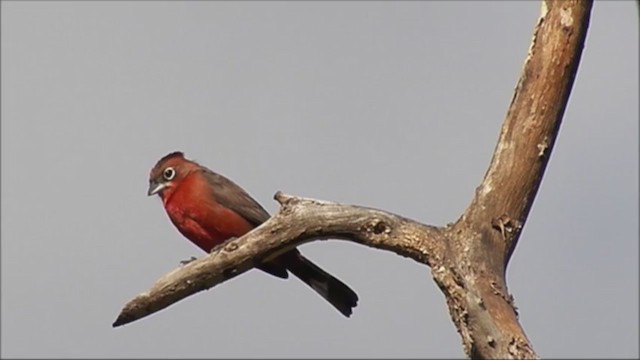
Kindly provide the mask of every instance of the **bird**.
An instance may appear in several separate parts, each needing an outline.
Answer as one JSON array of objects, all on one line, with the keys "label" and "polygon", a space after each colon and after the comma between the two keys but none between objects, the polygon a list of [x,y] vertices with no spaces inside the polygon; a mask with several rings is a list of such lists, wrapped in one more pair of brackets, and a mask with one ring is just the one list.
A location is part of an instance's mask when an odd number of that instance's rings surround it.
[{"label": "bird", "polygon": [[[201,249],[208,253],[215,247],[247,233],[270,218],[269,213],[241,187],[229,179],[192,160],[186,159],[182,151],[174,151],[162,157],[150,171],[149,180],[148,196],[158,195],[169,218],[181,234]],[[346,317],[350,317],[358,301],[358,295],[347,285],[318,266],[302,255],[298,249],[294,248],[274,258],[256,264],[257,268],[278,278],[287,279],[289,272],[308,285]]]}]

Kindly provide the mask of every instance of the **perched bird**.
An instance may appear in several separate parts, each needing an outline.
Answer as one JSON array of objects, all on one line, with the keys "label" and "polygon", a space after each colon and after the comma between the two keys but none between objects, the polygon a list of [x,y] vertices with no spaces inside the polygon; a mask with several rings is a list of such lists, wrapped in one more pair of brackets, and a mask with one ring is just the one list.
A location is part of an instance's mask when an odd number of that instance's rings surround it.
[{"label": "perched bird", "polygon": [[[210,252],[214,247],[232,238],[240,237],[269,219],[267,211],[244,190],[229,179],[185,158],[183,152],[172,152],[160,159],[150,172],[148,196],[158,194],[171,221],[185,237],[206,252]],[[256,266],[260,269],[279,278],[287,278],[289,271],[312,288],[344,315],[349,317],[358,300],[357,294],[345,284],[320,268],[302,255],[296,248]]]}]

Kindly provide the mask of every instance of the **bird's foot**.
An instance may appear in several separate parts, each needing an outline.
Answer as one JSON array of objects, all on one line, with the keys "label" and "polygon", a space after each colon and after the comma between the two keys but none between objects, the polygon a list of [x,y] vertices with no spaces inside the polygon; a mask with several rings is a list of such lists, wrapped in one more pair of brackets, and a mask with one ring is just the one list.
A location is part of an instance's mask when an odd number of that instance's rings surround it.
[{"label": "bird's foot", "polygon": [[180,262],[181,266],[184,266],[196,260],[197,260],[197,258],[193,256],[191,256],[190,259],[185,260],[181,260]]}]

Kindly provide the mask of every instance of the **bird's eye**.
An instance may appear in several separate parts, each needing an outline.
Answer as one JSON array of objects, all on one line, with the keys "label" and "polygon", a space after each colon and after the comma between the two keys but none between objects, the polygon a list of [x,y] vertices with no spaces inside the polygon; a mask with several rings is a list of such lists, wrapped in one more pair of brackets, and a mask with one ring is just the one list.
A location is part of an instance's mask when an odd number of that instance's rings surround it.
[{"label": "bird's eye", "polygon": [[168,181],[172,180],[175,176],[175,171],[172,167],[168,167],[163,171],[163,175],[164,179]]}]

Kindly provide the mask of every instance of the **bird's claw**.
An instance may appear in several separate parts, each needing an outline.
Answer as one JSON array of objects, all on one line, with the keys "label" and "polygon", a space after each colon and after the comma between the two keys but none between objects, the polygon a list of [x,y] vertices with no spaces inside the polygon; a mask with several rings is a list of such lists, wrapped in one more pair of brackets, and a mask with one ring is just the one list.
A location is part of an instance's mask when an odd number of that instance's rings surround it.
[{"label": "bird's claw", "polygon": [[185,260],[181,260],[180,263],[183,267],[184,266],[196,260],[197,260],[197,258],[193,256],[191,256],[190,259]]}]

